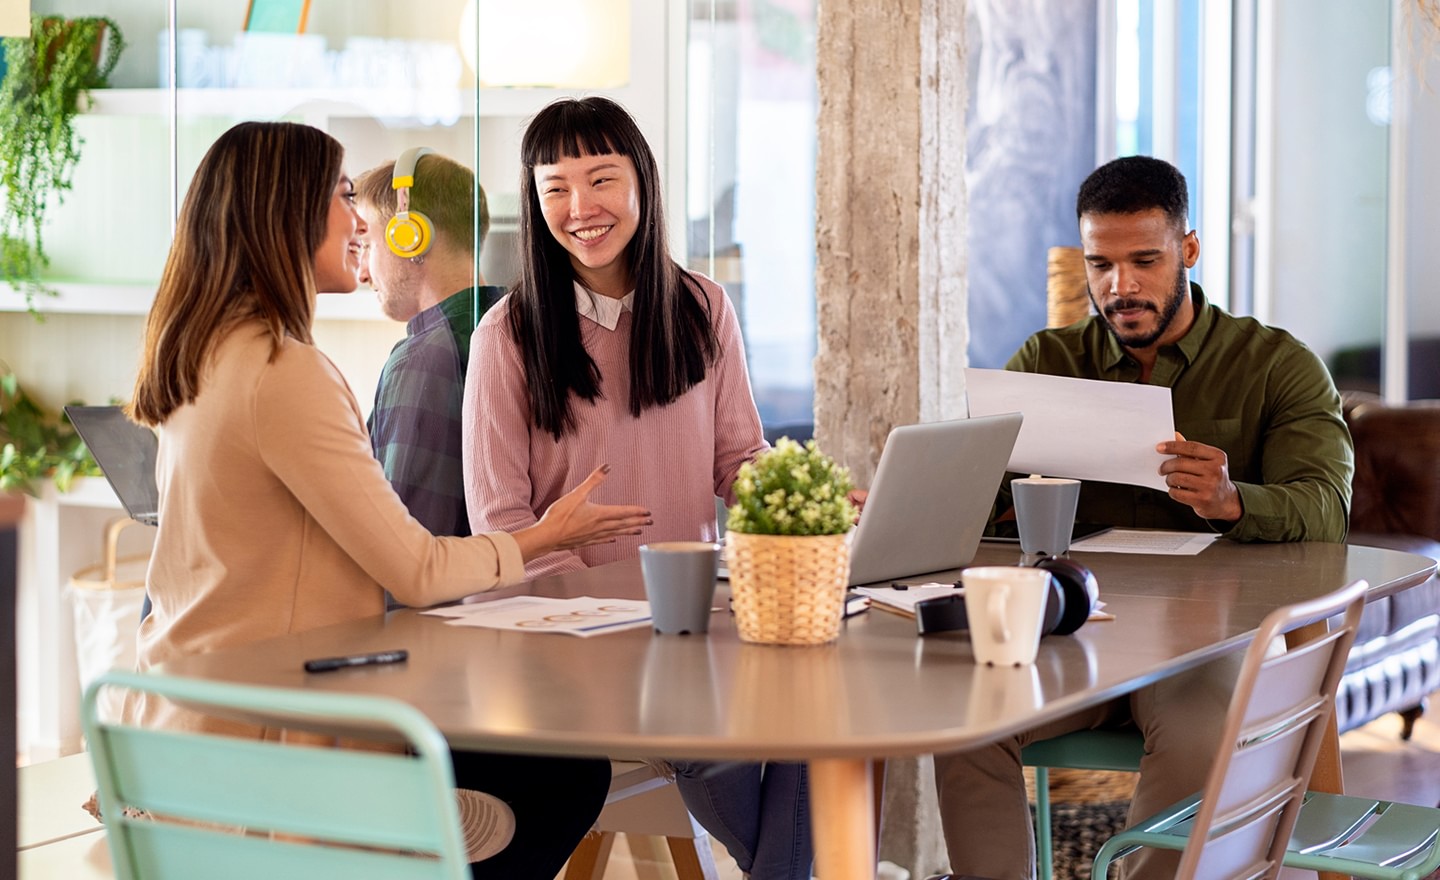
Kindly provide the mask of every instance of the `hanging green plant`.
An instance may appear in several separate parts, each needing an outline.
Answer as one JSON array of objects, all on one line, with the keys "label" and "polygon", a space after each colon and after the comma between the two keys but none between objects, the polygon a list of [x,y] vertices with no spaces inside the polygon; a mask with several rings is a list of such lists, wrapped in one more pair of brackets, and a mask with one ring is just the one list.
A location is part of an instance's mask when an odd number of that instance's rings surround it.
[{"label": "hanging green plant", "polygon": [[112,19],[101,17],[65,19],[34,14],[31,19],[31,36],[3,39],[6,70],[0,85],[0,187],[4,192],[4,205],[0,220],[0,275],[23,293],[32,311],[36,295],[54,295],[55,291],[41,283],[40,272],[50,263],[43,246],[43,230],[47,209],[63,200],[63,192],[69,189],[82,142],[72,124],[79,110],[82,93],[105,86],[125,44],[121,32]]}]

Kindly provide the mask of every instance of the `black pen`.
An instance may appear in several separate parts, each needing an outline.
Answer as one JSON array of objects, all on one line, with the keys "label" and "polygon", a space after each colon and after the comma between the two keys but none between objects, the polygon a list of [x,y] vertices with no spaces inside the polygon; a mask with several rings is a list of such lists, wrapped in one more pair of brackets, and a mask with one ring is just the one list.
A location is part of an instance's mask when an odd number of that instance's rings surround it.
[{"label": "black pen", "polygon": [[312,673],[331,671],[349,667],[394,663],[407,661],[408,651],[401,649],[396,650],[327,658],[312,659],[304,662],[304,670]]}]

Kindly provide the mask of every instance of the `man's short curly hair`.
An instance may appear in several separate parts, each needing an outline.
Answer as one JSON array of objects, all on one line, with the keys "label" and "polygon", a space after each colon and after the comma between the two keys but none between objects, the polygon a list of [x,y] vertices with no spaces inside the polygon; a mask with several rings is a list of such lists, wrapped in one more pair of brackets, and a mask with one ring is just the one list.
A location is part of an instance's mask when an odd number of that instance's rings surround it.
[{"label": "man's short curly hair", "polygon": [[1146,156],[1130,156],[1113,160],[1092,172],[1081,185],[1076,202],[1077,220],[1088,214],[1133,214],[1159,208],[1181,233],[1185,231],[1188,221],[1188,192],[1185,178],[1176,167],[1162,160]]}]

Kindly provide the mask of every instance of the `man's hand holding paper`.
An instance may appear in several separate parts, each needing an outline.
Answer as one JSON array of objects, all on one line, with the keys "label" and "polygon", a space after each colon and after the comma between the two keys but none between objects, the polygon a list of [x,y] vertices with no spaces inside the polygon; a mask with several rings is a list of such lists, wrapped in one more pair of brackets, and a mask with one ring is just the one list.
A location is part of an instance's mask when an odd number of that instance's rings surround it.
[{"label": "man's hand holding paper", "polygon": [[1160,454],[1172,456],[1161,465],[1160,472],[1164,478],[1171,498],[1192,508],[1199,515],[1208,519],[1235,522],[1244,513],[1238,490],[1229,477],[1228,457],[1222,449],[1187,440],[1177,432],[1174,440],[1158,444],[1156,448]]}]

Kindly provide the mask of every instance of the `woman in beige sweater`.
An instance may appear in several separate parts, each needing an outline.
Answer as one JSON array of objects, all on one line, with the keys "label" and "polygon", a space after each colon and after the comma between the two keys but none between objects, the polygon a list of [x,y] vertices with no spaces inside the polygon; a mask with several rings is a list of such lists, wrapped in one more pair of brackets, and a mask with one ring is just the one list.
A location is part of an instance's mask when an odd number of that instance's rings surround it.
[{"label": "woman in beige sweater", "polygon": [[[357,402],[338,370],[313,344],[311,330],[317,291],[350,292],[357,288],[364,224],[353,206],[353,186],[342,170],[343,147],[322,131],[291,123],[242,123],[221,136],[203,158],[186,197],[148,324],[130,416],[159,429],[160,524],[146,585],[153,607],[139,633],[139,666],[143,669],[176,657],[382,613],[386,588],[407,606],[430,605],[521,580],[525,562],[548,553],[634,535],[650,518],[642,508],[591,504],[586,497],[604,478],[604,466],[553,505],[533,527],[461,538],[434,536],[410,516],[373,457]],[[127,721],[256,736],[262,731],[137,698],[126,706]]]}]

